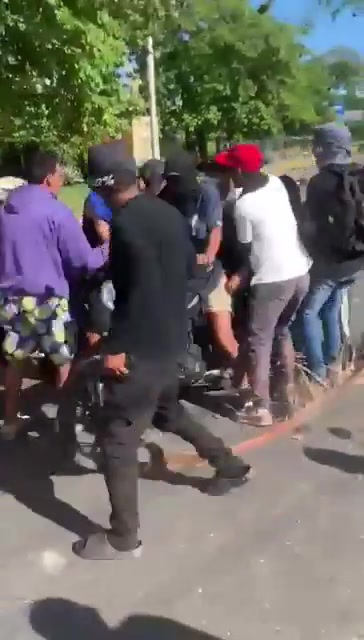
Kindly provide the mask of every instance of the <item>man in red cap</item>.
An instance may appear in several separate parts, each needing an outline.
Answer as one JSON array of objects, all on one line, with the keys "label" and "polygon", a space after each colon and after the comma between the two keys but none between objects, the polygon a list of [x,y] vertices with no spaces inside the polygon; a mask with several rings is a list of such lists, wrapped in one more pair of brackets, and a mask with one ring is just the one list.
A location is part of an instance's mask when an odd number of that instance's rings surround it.
[{"label": "man in red cap", "polygon": [[279,363],[287,401],[290,397],[293,383],[294,353],[290,335],[289,326],[308,290],[311,262],[300,241],[296,221],[286,189],[279,178],[263,174],[264,157],[259,147],[252,144],[239,144],[222,152],[215,157],[215,163],[229,173],[235,188],[235,209],[234,214],[238,241],[246,246],[248,259],[242,270],[232,276],[228,284],[229,290],[234,291],[251,280],[251,290],[249,308],[248,346],[249,350],[250,382],[254,396],[253,406],[241,414],[241,420],[261,426],[269,426],[273,421],[270,409],[270,365],[272,356]]}]

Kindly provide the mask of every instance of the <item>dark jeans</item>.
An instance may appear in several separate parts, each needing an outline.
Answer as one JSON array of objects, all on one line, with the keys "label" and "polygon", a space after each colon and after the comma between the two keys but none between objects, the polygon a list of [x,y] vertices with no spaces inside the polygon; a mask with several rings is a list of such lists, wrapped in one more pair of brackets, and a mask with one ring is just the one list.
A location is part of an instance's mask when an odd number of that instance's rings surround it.
[{"label": "dark jeans", "polygon": [[250,321],[248,329],[250,382],[253,393],[259,405],[269,409],[270,401],[270,374],[271,360],[276,363],[283,383],[287,385],[294,383],[294,369],[295,355],[291,338],[289,327],[309,288],[309,274],[301,277],[289,280],[270,283],[259,284],[252,286],[250,303],[249,316]]},{"label": "dark jeans", "polygon": [[178,401],[179,389],[176,365],[134,361],[127,376],[120,379],[109,379],[105,384],[105,397],[103,423],[100,438],[105,464],[105,479],[109,494],[112,511],[110,520],[111,530],[109,537],[111,544],[120,551],[133,549],[137,546],[139,525],[138,508],[138,461],[137,452],[143,432],[151,423],[162,431],[174,433],[193,445],[201,457],[209,461],[212,466],[219,468],[231,455],[231,451],[225,448],[223,441],[209,433],[204,427],[193,420]]}]

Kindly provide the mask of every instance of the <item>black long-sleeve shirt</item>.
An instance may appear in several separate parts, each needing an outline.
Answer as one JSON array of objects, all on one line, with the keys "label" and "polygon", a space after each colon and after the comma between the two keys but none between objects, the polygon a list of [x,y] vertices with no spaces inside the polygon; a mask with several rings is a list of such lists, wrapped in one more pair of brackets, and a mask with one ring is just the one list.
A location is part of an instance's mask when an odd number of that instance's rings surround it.
[{"label": "black long-sleeve shirt", "polygon": [[115,308],[113,313],[108,343],[108,353],[124,353],[144,359],[171,359],[179,356],[185,350],[187,335],[187,311],[186,307],[188,279],[191,266],[191,260],[195,258],[186,230],[183,218],[176,209],[158,198],[148,195],[139,195],[131,200],[123,207],[114,213],[111,236],[111,257],[110,261],[111,277],[115,290]]}]

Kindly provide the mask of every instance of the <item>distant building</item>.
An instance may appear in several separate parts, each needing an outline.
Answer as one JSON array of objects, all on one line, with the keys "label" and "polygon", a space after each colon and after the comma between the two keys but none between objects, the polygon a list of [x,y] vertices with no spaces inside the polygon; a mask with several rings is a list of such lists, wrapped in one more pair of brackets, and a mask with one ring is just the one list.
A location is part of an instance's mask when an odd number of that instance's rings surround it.
[{"label": "distant building", "polygon": [[344,112],[344,120],[349,123],[352,122],[357,122],[364,121],[364,110],[349,110]]}]

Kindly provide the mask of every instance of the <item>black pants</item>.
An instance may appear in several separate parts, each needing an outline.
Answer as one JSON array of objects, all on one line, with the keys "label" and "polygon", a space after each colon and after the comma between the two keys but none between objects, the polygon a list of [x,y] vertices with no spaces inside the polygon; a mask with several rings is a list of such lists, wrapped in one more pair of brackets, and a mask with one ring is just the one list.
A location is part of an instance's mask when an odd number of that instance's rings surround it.
[{"label": "black pants", "polygon": [[223,441],[209,433],[204,427],[193,420],[178,401],[178,385],[177,368],[175,364],[157,364],[135,361],[132,366],[130,372],[125,378],[108,380],[105,384],[105,399],[103,411],[103,424],[101,428],[100,439],[104,456],[105,470],[105,479],[109,494],[112,511],[110,520],[111,530],[108,539],[114,547],[121,551],[133,549],[137,546],[139,525],[138,506],[138,459],[137,452],[143,432],[151,423],[162,431],[174,433],[193,445],[201,457],[207,460],[216,468],[221,468],[231,455],[231,451],[225,448]]}]

